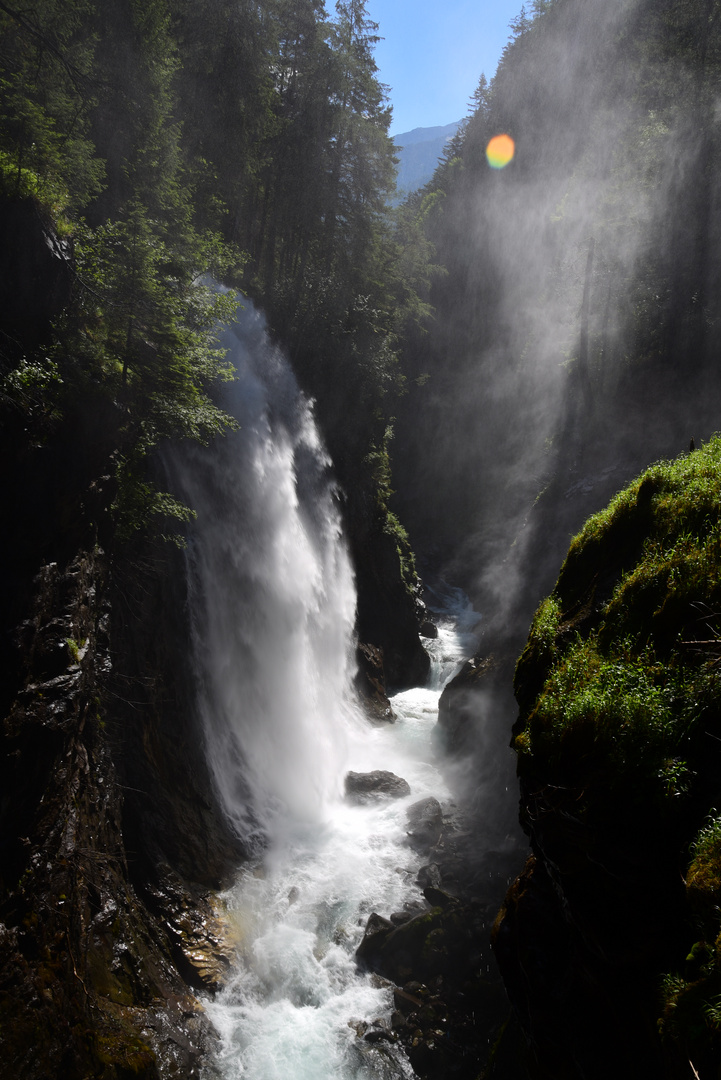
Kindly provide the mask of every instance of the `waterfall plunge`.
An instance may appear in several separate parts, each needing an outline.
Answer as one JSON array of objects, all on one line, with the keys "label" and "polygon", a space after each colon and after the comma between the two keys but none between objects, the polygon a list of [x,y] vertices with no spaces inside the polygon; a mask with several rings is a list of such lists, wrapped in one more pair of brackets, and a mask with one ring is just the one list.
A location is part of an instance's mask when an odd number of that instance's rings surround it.
[{"label": "waterfall plunge", "polygon": [[[245,864],[223,900],[236,938],[237,960],[225,989],[205,1006],[221,1038],[217,1057],[203,1072],[207,1080],[407,1080],[415,1075],[400,1048],[370,1043],[358,1038],[359,1025],[390,1014],[393,999],[387,987],[356,967],[354,956],[371,910],[392,913],[419,902],[419,856],[406,845],[406,807],[427,794],[449,799],[429,743],[441,685],[463,657],[454,619],[432,644],[436,689],[409,691],[394,700],[398,722],[373,728],[360,715],[349,694],[355,590],[327,459],[309,409],[283,356],[270,345],[259,316],[246,308],[225,340],[237,373],[222,404],[239,419],[241,430],[173,462],[174,489],[199,513],[187,549],[199,707],[206,735],[206,751],[224,807],[244,844],[256,847],[257,859]],[[342,782],[347,770],[365,771],[386,768],[408,779],[412,794],[404,799],[353,807],[342,799]]]},{"label": "waterfall plunge", "polygon": [[195,448],[172,467],[176,491],[198,512],[188,545],[189,596],[198,684],[198,704],[205,732],[207,756],[223,806],[238,835],[251,846],[289,827],[317,820],[324,804],[339,787],[350,709],[351,645],[355,607],[354,580],[342,534],[330,464],[319,437],[308,400],[302,395],[287,361],[268,339],[262,317],[245,301],[223,342],[237,377],[225,386],[221,404],[238,419],[241,429],[215,441],[209,449]]}]

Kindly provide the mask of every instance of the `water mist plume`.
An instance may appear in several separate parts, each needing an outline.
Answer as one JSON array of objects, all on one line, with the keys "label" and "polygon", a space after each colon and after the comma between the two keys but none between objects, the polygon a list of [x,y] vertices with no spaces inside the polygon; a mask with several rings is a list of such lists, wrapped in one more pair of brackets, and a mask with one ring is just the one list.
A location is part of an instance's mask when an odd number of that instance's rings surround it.
[{"label": "water mist plume", "polygon": [[309,401],[302,395],[284,355],[269,342],[262,318],[245,300],[223,342],[237,375],[223,388],[221,405],[238,419],[241,429],[215,441],[209,449],[190,449],[170,464],[179,493],[198,513],[189,536],[187,561],[198,701],[210,766],[226,813],[243,842],[258,840],[290,821],[303,822],[317,817],[324,801],[339,785],[344,735],[339,713],[349,705],[355,596],[353,576],[343,537],[329,460],[321,444]]}]

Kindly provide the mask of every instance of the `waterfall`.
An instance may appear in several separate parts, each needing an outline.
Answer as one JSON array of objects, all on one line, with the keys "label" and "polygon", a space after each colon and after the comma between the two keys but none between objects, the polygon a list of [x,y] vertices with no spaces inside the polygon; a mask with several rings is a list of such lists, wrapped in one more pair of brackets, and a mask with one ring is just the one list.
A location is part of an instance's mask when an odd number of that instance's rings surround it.
[{"label": "waterfall", "polygon": [[336,490],[308,400],[302,395],[284,354],[269,341],[261,315],[245,300],[223,342],[237,375],[223,387],[221,405],[239,421],[240,429],[188,453],[173,468],[176,491],[198,514],[188,544],[189,599],[200,712],[205,734],[207,756],[226,814],[245,844],[262,841],[286,824],[315,821],[339,783],[349,700],[355,596],[353,576],[341,529]]},{"label": "waterfall", "polygon": [[[354,957],[370,913],[417,909],[422,897],[416,881],[421,857],[407,845],[407,806],[429,795],[449,800],[430,743],[441,685],[458,665],[467,640],[454,634],[452,619],[433,643],[435,688],[407,692],[394,700],[398,721],[374,727],[362,716],[350,692],[355,595],[353,575],[341,528],[337,492],[311,410],[281,352],[270,343],[261,318],[246,304],[224,342],[237,373],[221,404],[239,420],[240,430],[175,459],[171,467],[175,489],[197,512],[187,554],[196,677],[208,759],[226,814],[252,855],[223,899],[236,942],[237,960],[226,988],[205,1006],[221,1037],[217,1060],[206,1065],[206,1080],[410,1080],[414,1074],[401,1048],[360,1038],[368,1023],[391,1016],[392,996],[387,984],[357,967]],[[393,801],[351,806],[342,796],[346,771],[390,770],[408,780],[412,795]],[[442,602],[463,610],[463,602],[450,593]]]}]

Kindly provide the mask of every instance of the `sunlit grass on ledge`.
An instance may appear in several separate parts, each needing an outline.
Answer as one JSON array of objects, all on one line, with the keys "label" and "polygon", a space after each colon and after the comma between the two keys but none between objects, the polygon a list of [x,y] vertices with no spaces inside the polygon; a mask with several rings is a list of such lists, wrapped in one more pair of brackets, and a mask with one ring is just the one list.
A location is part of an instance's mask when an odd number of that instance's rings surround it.
[{"label": "sunlit grass on ledge", "polygon": [[[681,1048],[694,1062],[717,1061],[721,1045],[721,830],[718,744],[721,740],[721,437],[715,435],[706,445],[677,459],[655,463],[592,518],[573,539],[553,593],[540,604],[516,672],[515,686],[520,710],[513,741],[525,797],[525,822],[542,851],[549,843],[573,878],[587,856],[613,862],[615,851],[635,863],[652,843],[654,867],[661,864],[677,883],[685,876],[686,913],[684,926],[668,926],[682,944],[670,972],[658,974],[658,1031],[666,1044]],[[635,896],[641,911],[645,900]]]},{"label": "sunlit grass on ledge", "polygon": [[699,717],[717,708],[717,663],[721,657],[721,439],[717,435],[702,448],[673,461],[657,463],[613,499],[606,509],[590,518],[571,544],[554,592],[539,605],[515,679],[523,714],[515,739],[520,772],[541,768],[553,782],[584,782],[592,772],[605,771],[614,785],[622,784],[624,774],[631,770],[664,797],[675,797],[685,792],[685,743]]}]

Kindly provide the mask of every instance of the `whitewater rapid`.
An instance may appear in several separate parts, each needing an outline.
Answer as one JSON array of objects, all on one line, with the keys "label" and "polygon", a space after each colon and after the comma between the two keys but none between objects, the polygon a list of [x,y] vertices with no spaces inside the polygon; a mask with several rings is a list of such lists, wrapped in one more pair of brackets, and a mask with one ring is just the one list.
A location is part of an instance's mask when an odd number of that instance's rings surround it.
[{"label": "whitewater rapid", "polygon": [[223,898],[238,948],[236,970],[224,991],[205,1006],[222,1040],[212,1073],[228,1080],[384,1080],[415,1075],[401,1052],[385,1043],[371,1045],[358,1037],[363,1022],[389,1021],[393,992],[372,974],[358,970],[354,957],[371,911],[386,915],[423,900],[416,878],[423,860],[406,844],[406,809],[417,800],[432,794],[447,808],[451,796],[438,770],[431,739],[441,689],[473,648],[472,628],[479,620],[461,593],[446,589],[443,612],[437,612],[439,638],[426,643],[432,658],[430,686],[406,691],[391,698],[397,722],[372,728],[361,717],[349,732],[344,770],[389,769],[409,781],[412,794],[404,799],[364,806],[351,806],[340,797],[327,801],[322,821],[275,840],[260,859],[243,868],[236,884]]},{"label": "whitewater rapid", "polygon": [[[390,1017],[392,997],[388,983],[358,969],[354,955],[372,911],[387,915],[424,902],[416,880],[422,860],[406,843],[407,807],[430,795],[448,809],[452,797],[440,772],[431,739],[441,689],[475,647],[473,628],[479,619],[461,592],[442,585],[427,597],[439,625],[438,639],[425,641],[432,659],[429,685],[393,697],[394,724],[373,725],[362,713],[353,693],[355,593],[353,574],[342,529],[338,494],[312,412],[281,352],[270,343],[261,317],[245,303],[224,341],[237,374],[220,403],[238,419],[240,428],[206,449],[188,450],[168,464],[175,490],[198,512],[189,536],[187,563],[198,715],[204,731],[206,756],[227,818],[251,855],[223,900],[236,955],[227,984],[205,1007],[219,1035],[218,1052],[205,1068],[205,1080],[387,1080],[414,1075],[402,1051],[388,1043],[363,1040],[364,1025]],[[412,794],[402,799],[353,806],[344,800],[345,774],[387,769],[408,781]]]}]

